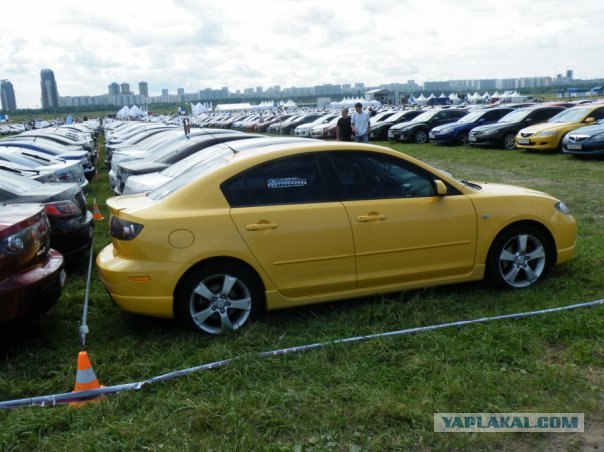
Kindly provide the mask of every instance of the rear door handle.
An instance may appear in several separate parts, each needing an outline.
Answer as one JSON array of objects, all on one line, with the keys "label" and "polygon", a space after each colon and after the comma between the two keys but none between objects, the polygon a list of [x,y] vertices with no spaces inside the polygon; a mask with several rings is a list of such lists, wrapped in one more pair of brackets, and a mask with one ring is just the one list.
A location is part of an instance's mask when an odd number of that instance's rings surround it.
[{"label": "rear door handle", "polygon": [[256,224],[250,224],[246,225],[245,229],[249,231],[258,231],[263,230],[274,229],[278,227],[278,224],[270,223],[258,223]]},{"label": "rear door handle", "polygon": [[387,216],[379,214],[375,214],[373,215],[362,215],[357,217],[358,222],[365,222],[374,221],[385,220]]}]

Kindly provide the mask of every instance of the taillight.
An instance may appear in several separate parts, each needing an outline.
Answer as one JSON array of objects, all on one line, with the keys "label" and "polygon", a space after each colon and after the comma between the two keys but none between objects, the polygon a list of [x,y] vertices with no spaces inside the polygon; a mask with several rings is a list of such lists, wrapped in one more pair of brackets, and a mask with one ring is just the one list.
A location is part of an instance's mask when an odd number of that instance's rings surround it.
[{"label": "taillight", "polygon": [[59,201],[57,202],[47,203],[44,205],[44,209],[48,215],[56,217],[65,217],[76,216],[81,214],[81,210],[74,202],[70,201]]},{"label": "taillight", "polygon": [[110,235],[116,239],[126,241],[134,239],[143,229],[143,225],[125,220],[121,219],[117,217],[113,216],[111,219],[110,230]]}]

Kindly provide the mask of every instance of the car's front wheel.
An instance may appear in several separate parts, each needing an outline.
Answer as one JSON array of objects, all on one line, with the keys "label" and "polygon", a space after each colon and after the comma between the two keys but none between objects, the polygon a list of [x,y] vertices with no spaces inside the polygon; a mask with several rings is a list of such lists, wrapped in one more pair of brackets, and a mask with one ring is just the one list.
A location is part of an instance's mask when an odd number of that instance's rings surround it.
[{"label": "car's front wheel", "polygon": [[422,129],[417,131],[414,136],[414,140],[416,144],[424,144],[426,143],[428,139],[428,135],[426,131]]},{"label": "car's front wheel", "polygon": [[179,319],[192,328],[205,333],[213,335],[220,334],[225,331],[237,330],[243,326],[260,311],[262,304],[262,292],[256,278],[244,266],[228,263],[217,263],[202,266],[194,270],[186,279],[178,292],[176,302],[176,309]]},{"label": "car's front wheel", "polygon": [[503,142],[503,147],[507,150],[512,150],[516,148],[515,138],[515,134],[511,133],[504,135]]},{"label": "car's front wheel", "polygon": [[467,146],[469,143],[469,136],[468,132],[462,131],[457,135],[456,140],[456,144],[462,146]]},{"label": "car's front wheel", "polygon": [[533,285],[547,273],[552,263],[552,253],[548,238],[539,229],[529,225],[518,225],[503,231],[492,244],[487,260],[486,276],[489,282],[498,287],[512,289],[523,288]]}]

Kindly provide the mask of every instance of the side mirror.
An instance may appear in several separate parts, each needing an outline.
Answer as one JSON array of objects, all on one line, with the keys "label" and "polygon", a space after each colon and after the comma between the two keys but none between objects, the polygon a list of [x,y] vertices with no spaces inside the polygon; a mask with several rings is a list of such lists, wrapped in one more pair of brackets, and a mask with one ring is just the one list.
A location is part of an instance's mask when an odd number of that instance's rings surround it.
[{"label": "side mirror", "polygon": [[587,124],[595,123],[596,121],[596,119],[592,117],[589,117],[587,118],[583,121]]},{"label": "side mirror", "polygon": [[447,188],[445,184],[442,180],[437,179],[434,182],[436,189],[436,194],[441,197],[446,195],[447,193]]}]

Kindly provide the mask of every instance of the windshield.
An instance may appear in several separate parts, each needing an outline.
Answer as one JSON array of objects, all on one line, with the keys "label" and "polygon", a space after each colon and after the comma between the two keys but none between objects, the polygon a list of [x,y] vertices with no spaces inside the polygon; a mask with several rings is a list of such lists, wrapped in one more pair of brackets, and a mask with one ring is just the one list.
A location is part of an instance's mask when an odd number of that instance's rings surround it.
[{"label": "windshield", "polygon": [[171,194],[195,180],[200,178],[216,169],[227,165],[229,161],[222,158],[218,158],[202,163],[181,175],[172,179],[154,190],[148,193],[148,197],[154,200],[160,200]]},{"label": "windshield", "polygon": [[478,121],[485,113],[485,111],[474,111],[476,112],[471,112],[466,115],[457,121],[457,122],[461,124],[472,123]]},{"label": "windshield", "polygon": [[378,113],[376,115],[370,118],[371,122],[374,124],[385,120],[389,118],[393,115],[393,111],[388,111],[384,112]]},{"label": "windshield", "polygon": [[586,115],[588,115],[591,111],[591,109],[577,108],[570,108],[559,113],[551,118],[548,122],[553,123],[577,123],[582,121]]},{"label": "windshield", "polygon": [[433,111],[428,111],[421,114],[410,121],[411,122],[422,122],[426,121],[430,119],[440,111],[441,110],[431,110]]},{"label": "windshield", "polygon": [[521,121],[525,119],[528,115],[534,111],[533,109],[518,109],[509,113],[500,119],[499,119],[498,123],[516,123]]}]

